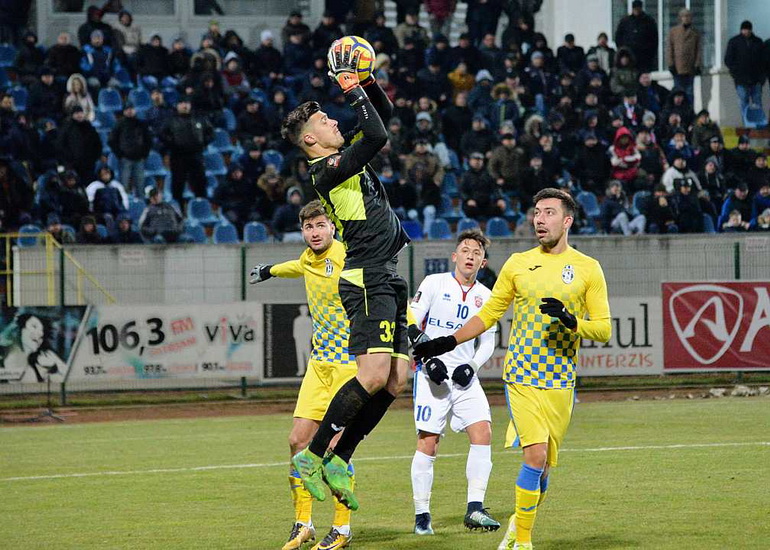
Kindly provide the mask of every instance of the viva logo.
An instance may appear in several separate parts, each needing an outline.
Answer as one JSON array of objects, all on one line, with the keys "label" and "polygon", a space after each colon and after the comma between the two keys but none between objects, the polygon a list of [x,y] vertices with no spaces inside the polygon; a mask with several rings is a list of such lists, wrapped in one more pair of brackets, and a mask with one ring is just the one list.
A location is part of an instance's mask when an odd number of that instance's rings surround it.
[{"label": "viva logo", "polygon": [[205,324],[204,329],[206,337],[210,343],[231,344],[239,344],[253,342],[257,336],[254,329],[255,323],[251,318],[240,320],[231,321],[228,317],[222,316],[217,324]]}]

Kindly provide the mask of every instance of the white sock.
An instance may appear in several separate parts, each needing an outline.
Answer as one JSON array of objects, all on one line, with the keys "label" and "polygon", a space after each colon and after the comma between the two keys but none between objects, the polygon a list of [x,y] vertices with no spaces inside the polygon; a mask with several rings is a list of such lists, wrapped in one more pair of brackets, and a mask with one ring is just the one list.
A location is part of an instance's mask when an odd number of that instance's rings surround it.
[{"label": "white sock", "polygon": [[416,515],[429,512],[431,494],[433,479],[433,464],[436,458],[416,450],[411,467],[411,473],[415,511]]},{"label": "white sock", "polygon": [[342,526],[332,525],[333,529],[337,530],[340,534],[348,536],[350,535],[350,525],[340,525]]},{"label": "white sock", "polygon": [[467,502],[484,502],[485,494],[492,467],[491,454],[491,445],[474,445],[470,445],[466,467],[466,475],[468,482]]}]

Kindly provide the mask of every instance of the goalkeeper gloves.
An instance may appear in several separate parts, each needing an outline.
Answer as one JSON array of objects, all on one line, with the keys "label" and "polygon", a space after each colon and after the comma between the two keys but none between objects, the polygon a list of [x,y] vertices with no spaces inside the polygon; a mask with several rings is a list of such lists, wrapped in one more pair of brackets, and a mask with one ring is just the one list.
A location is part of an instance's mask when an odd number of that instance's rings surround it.
[{"label": "goalkeeper gloves", "polygon": [[430,338],[415,325],[409,325],[407,333],[409,344],[409,346],[413,348],[416,345],[430,340]]},{"label": "goalkeeper gloves", "polygon": [[475,373],[474,368],[469,364],[464,364],[456,367],[452,375],[452,380],[456,383],[462,388],[466,388],[471,382]]},{"label": "goalkeeper gloves", "polygon": [[431,358],[424,363],[424,367],[427,374],[431,381],[438,385],[449,378],[448,375],[448,371],[444,363],[440,360],[436,358]]},{"label": "goalkeeper gloves", "polygon": [[552,297],[542,298],[542,302],[539,307],[541,313],[559,319],[565,327],[571,330],[576,330],[578,322],[576,317],[568,311],[561,301]]},{"label": "goalkeeper gloves", "polygon": [[269,264],[258,264],[251,270],[250,275],[250,284],[255,284],[266,280],[272,277],[270,270],[273,266]]},{"label": "goalkeeper gloves", "polygon": [[427,359],[441,355],[450,351],[454,350],[457,345],[457,339],[452,335],[440,337],[417,344],[412,351],[415,358],[423,361]]},{"label": "goalkeeper gloves", "polygon": [[352,52],[352,46],[336,42],[329,48],[327,56],[329,70],[328,75],[333,81],[337,83],[344,93],[347,93],[360,85],[357,69],[360,52]]}]

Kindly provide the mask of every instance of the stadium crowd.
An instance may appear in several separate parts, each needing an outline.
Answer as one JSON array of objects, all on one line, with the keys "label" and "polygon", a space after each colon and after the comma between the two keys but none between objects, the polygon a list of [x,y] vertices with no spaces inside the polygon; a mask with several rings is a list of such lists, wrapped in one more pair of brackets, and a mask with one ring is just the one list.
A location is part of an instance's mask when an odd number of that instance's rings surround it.
[{"label": "stadium crowd", "polygon": [[[424,7],[431,16],[430,30],[418,25],[419,1],[398,1],[398,25],[390,29],[382,12],[348,21],[331,3],[315,30],[305,23],[301,12],[292,12],[280,32],[282,50],[276,48],[276,32],[263,30],[258,44],[250,48],[234,30],[222,31],[215,19],[197,44],[175,39],[167,48],[159,34],[146,39],[125,10],[109,25],[101,9],[91,6],[75,38],[64,32],[45,49],[31,29],[19,37],[13,60],[0,69],[0,229],[7,232],[31,223],[48,230],[65,243],[204,241],[203,227],[225,227],[220,242],[265,238],[266,230],[282,241],[298,238],[298,210],[315,196],[305,158],[280,137],[281,120],[297,104],[314,99],[346,131],[355,123],[355,115],[326,74],[326,52],[331,42],[349,32],[365,37],[377,51],[375,76],[395,105],[394,118],[385,122],[391,139],[371,164],[388,190],[391,203],[416,237],[440,237],[444,221],[504,219],[500,234],[531,235],[531,197],[544,187],[562,187],[573,193],[582,209],[577,223],[580,233],[659,233],[770,230],[770,170],[765,153],[752,149],[745,135],[734,149],[726,150],[720,128],[705,110],[693,111],[693,79],[702,69],[700,38],[686,9],[667,39],[667,63],[676,80],[671,91],[653,81],[650,72],[656,64],[657,25],[638,1],[616,29],[616,50],[603,32],[586,51],[569,33],[555,49],[535,27],[533,14],[541,2],[468,1],[467,30],[453,46],[448,37],[454,1],[424,0]],[[744,102],[769,75],[770,40],[763,44],[747,21],[727,48],[726,61]],[[502,12],[510,16],[500,44],[496,37]]]}]

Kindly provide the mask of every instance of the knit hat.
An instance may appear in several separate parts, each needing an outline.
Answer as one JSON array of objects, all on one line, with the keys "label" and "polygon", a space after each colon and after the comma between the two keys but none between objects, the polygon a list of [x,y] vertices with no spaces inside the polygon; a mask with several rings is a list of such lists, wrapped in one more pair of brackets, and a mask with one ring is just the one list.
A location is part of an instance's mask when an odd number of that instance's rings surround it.
[{"label": "knit hat", "polygon": [[59,224],[61,223],[61,219],[59,215],[55,213],[49,213],[46,219],[46,225],[52,225]]},{"label": "knit hat", "polygon": [[753,30],[753,26],[752,22],[748,20],[744,20],[741,24],[740,29],[742,30],[746,29],[751,30]]},{"label": "knit hat", "polygon": [[261,31],[260,37],[260,41],[263,42],[267,40],[271,40],[275,38],[271,30],[266,30]]},{"label": "knit hat", "polygon": [[423,121],[433,122],[432,121],[432,119],[429,113],[428,113],[424,111],[419,113],[416,116],[416,122]]},{"label": "knit hat", "polygon": [[479,71],[478,71],[476,75],[475,79],[477,83],[482,81],[483,80],[493,81],[494,80],[491,73],[487,69],[483,69]]}]

